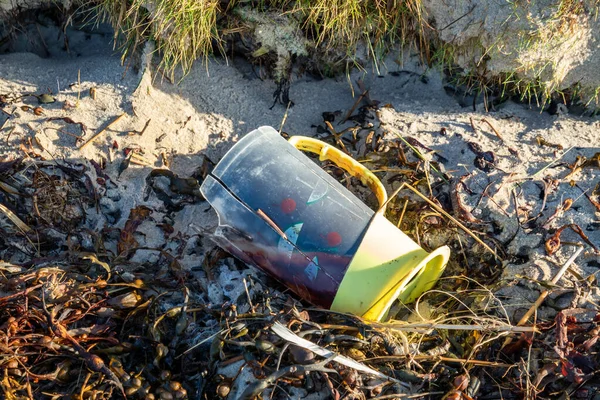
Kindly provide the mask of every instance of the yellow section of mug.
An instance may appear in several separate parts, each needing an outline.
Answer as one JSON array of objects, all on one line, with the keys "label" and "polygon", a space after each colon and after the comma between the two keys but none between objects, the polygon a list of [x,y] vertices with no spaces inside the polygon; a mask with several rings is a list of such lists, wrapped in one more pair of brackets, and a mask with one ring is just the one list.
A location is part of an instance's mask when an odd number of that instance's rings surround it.
[{"label": "yellow section of mug", "polygon": [[430,289],[441,275],[451,253],[447,246],[440,247],[431,253],[427,253],[415,242],[387,220],[381,213],[376,213],[362,241],[345,274],[330,308],[335,311],[352,313],[374,321],[379,321],[386,316],[389,309],[396,299],[406,303],[414,300],[425,291]]},{"label": "yellow section of mug", "polygon": [[329,160],[355,177],[359,178],[363,184],[367,185],[375,194],[378,200],[380,207],[384,206],[387,200],[387,193],[383,185],[375,175],[371,171],[348,155],[336,148],[316,139],[302,136],[292,136],[288,141],[299,150],[318,154],[321,161]]}]

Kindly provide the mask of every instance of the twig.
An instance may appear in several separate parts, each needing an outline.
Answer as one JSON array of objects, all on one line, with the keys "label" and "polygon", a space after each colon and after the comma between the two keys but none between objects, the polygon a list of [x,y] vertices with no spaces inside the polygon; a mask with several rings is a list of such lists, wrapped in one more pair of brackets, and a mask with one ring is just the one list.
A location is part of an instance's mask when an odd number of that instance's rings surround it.
[{"label": "twig", "polygon": [[148,120],[145,124],[143,128],[139,133],[140,136],[142,136],[148,127],[151,121],[151,119],[148,119]]},{"label": "twig", "polygon": [[[535,302],[520,320],[517,324],[517,326],[521,326],[525,324],[533,314],[539,307],[551,292],[550,290],[544,290]],[[557,273],[551,281],[551,284],[555,285],[561,278],[569,267],[579,255],[583,250],[583,246],[580,246],[575,252],[565,263]]]},{"label": "twig", "polygon": [[338,123],[338,125],[342,124],[347,121],[360,103],[368,94],[369,91],[365,89],[359,96],[344,118]]},{"label": "twig", "polygon": [[487,119],[483,118],[481,121],[481,122],[485,122],[492,130],[497,137],[503,142],[505,141],[496,129]]},{"label": "twig", "polygon": [[15,131],[16,127],[17,126],[13,126],[9,131],[7,136],[6,139],[6,144],[9,145],[9,141],[12,134]]},{"label": "twig", "polygon": [[285,112],[282,119],[278,133],[281,134],[284,126],[287,119],[289,110],[292,103],[293,102],[289,101],[286,108]]},{"label": "twig", "polygon": [[390,356],[382,356],[374,357],[363,359],[363,361],[400,361],[405,360],[409,358],[416,360],[425,360],[440,361],[452,363],[456,363],[467,364],[486,367],[495,367],[508,368],[514,366],[511,364],[502,363],[491,361],[455,358],[438,356],[420,355],[407,356],[399,355],[396,356],[392,355]]},{"label": "twig", "polygon": [[470,124],[474,132],[477,133],[477,128],[476,128],[473,120],[471,116],[470,118],[469,116]]},{"label": "twig", "polygon": [[342,133],[338,133],[333,126],[329,121],[325,121],[325,123],[328,128],[331,132],[334,137],[336,143],[346,154],[350,155],[349,151],[346,148],[344,144],[341,139],[343,132]]},{"label": "twig", "polygon": [[575,186],[581,190],[583,194],[597,210],[598,211],[600,211],[600,202],[595,201],[591,196],[587,194],[587,191],[582,188],[576,183],[575,182]]},{"label": "twig", "polygon": [[534,178],[538,175],[557,162],[563,158],[568,152],[574,148],[574,146],[572,146],[566,150],[557,158],[532,175],[529,177]]},{"label": "twig", "polygon": [[9,113],[9,116],[4,120],[0,126],[0,131],[2,130],[10,118],[11,116]]},{"label": "twig", "polygon": [[101,133],[102,134],[112,126],[122,119],[126,114],[127,113],[123,113],[116,118],[111,122],[104,128],[102,129],[91,138],[79,148],[81,150],[93,142],[100,137]]},{"label": "twig", "polygon": [[242,280],[244,285],[244,287],[249,305],[250,305],[250,309],[253,314],[255,311],[254,305],[253,305],[252,301],[248,288],[247,282],[245,276]]},{"label": "twig", "polygon": [[211,335],[206,338],[195,344],[191,347],[187,349],[182,353],[179,355],[174,358],[177,359],[184,355],[188,353],[199,346],[215,337],[224,332],[225,332],[225,330],[221,330]]},{"label": "twig", "polygon": [[78,107],[80,103],[81,91],[81,86],[80,73],[80,69],[78,69],[78,89],[76,105],[75,107],[77,108]]}]

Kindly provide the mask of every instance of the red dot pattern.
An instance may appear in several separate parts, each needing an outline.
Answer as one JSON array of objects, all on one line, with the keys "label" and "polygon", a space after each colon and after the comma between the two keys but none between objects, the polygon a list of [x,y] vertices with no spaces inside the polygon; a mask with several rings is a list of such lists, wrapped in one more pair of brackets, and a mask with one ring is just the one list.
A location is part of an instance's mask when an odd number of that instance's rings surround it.
[{"label": "red dot pattern", "polygon": [[333,231],[334,232],[329,232],[326,236],[326,238],[327,242],[330,247],[334,247],[338,246],[342,243],[342,239],[341,235],[337,232]]},{"label": "red dot pattern", "polygon": [[288,214],[292,213],[296,208],[296,202],[291,198],[286,198],[281,202],[280,206],[283,213]]}]

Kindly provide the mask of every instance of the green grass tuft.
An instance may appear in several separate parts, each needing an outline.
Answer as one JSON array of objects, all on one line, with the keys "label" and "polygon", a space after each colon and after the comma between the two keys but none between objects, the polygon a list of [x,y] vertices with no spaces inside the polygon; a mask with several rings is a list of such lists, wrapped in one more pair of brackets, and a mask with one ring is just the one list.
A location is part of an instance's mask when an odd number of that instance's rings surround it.
[{"label": "green grass tuft", "polygon": [[[521,34],[515,54],[505,53],[505,42],[501,36],[497,42],[485,48],[477,40],[457,46],[439,41],[434,28],[428,24],[421,0],[154,0],[150,2],[138,0],[89,0],[105,20],[110,21],[115,28],[117,41],[125,58],[135,52],[144,40],[153,39],[160,56],[160,69],[171,77],[179,66],[186,75],[196,59],[206,59],[211,53],[223,49],[224,38],[232,37],[231,33],[250,33],[257,22],[243,19],[248,12],[235,12],[243,9],[268,15],[281,15],[298,26],[307,40],[309,57],[316,58],[321,73],[328,76],[347,71],[350,66],[362,67],[356,60],[358,44],[364,45],[378,70],[378,63],[390,50],[412,46],[418,50],[426,65],[439,67],[469,89],[486,95],[494,90],[543,105],[560,91],[562,80],[560,60],[544,59],[544,54],[553,54],[550,50],[560,47],[567,48],[574,39],[572,34],[581,15],[598,16],[600,0],[560,0],[549,10],[548,19],[540,22],[528,13],[532,3],[522,0],[511,1],[515,19],[527,22],[532,28]],[[497,73],[492,76],[485,66],[490,57],[515,56],[515,68],[511,73]],[[272,65],[283,65],[290,62],[290,56],[299,52],[274,50],[263,45],[251,50],[254,58],[267,53],[276,53],[277,61]],[[588,97],[583,102],[598,102],[598,90],[590,92],[588,87]]]}]

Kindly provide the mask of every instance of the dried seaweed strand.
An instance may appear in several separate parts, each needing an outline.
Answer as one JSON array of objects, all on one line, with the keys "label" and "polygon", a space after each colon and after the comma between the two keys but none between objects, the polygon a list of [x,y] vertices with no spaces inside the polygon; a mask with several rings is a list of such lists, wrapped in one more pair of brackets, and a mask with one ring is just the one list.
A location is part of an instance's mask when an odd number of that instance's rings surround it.
[{"label": "dried seaweed strand", "polygon": [[575,184],[575,186],[579,188],[582,192],[583,194],[598,211],[600,211],[600,202],[596,201],[588,194],[587,195],[587,191],[580,187],[579,185]]},{"label": "dried seaweed strand", "polygon": [[570,228],[576,233],[588,244],[598,253],[599,249],[593,244],[585,234],[581,228],[576,224],[567,224],[557,229],[556,233],[553,235],[546,241],[545,246],[547,253],[550,255],[554,254],[560,247],[561,242],[560,237],[562,233],[565,229]]},{"label": "dried seaweed strand", "polygon": [[55,321],[52,315],[46,306],[45,297],[44,293],[42,291],[42,309],[46,317],[48,324],[48,329],[57,336],[69,342],[83,359],[90,370],[101,373],[108,377],[120,391],[124,398],[127,398],[122,384],[119,379],[113,371],[107,367],[103,360],[98,356],[89,352],[75,339],[70,335],[65,327]]}]

